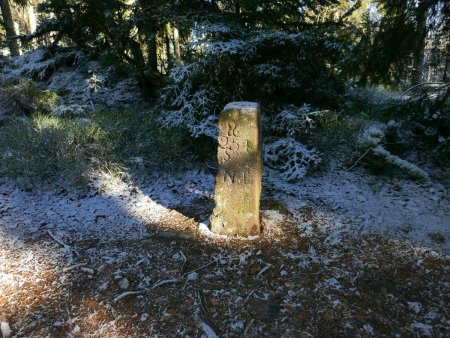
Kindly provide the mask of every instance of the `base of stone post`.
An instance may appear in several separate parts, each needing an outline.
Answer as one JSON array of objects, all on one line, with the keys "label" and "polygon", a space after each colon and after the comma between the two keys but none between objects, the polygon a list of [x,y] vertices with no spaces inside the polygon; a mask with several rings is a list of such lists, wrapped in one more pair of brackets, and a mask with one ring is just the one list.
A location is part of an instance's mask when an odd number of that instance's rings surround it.
[{"label": "base of stone post", "polygon": [[260,203],[262,166],[261,151],[260,107],[257,103],[249,102],[234,102],[225,106],[219,118],[218,158],[219,166],[216,178],[215,195],[215,207],[210,219],[211,223],[211,231],[218,234],[230,235],[247,237],[260,234],[260,215],[259,211]]}]

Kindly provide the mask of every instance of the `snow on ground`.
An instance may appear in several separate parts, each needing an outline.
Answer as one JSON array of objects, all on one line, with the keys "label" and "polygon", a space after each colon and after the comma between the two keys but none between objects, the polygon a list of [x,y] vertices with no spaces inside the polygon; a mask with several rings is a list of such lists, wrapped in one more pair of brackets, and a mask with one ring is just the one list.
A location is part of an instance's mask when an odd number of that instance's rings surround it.
[{"label": "snow on ground", "polygon": [[449,287],[448,275],[449,229],[448,190],[438,184],[424,186],[410,181],[372,179],[354,172],[333,171],[320,177],[309,177],[297,185],[283,184],[270,170],[265,174],[262,203],[263,236],[259,239],[235,240],[214,236],[198,226],[205,224],[212,209],[214,175],[201,169],[175,174],[164,173],[145,178],[137,177],[126,182],[105,175],[94,181],[86,191],[77,193],[66,191],[22,191],[7,179],[0,179],[0,315],[4,313],[16,337],[35,336],[141,336],[151,333],[157,336],[258,336],[279,334],[284,337],[302,334],[315,336],[382,335],[423,335],[446,336],[450,331],[447,309]]},{"label": "snow on ground", "polygon": [[318,177],[307,177],[297,186],[284,183],[276,179],[276,173],[271,172],[266,181],[266,189],[277,191],[280,199],[284,200],[295,216],[301,208],[309,205],[315,207],[328,221],[326,227],[328,231],[332,231],[329,239],[336,238],[342,234],[357,236],[368,234],[379,234],[399,239],[408,239],[430,248],[449,254],[450,250],[450,186],[440,183],[425,184],[405,179],[390,179],[367,175],[367,173],[349,172],[345,170],[332,170]]},{"label": "snow on ground", "polygon": [[[66,194],[65,190],[58,192],[43,191],[38,193],[24,192],[5,179],[0,186],[2,223],[6,227],[12,226],[26,235],[35,233],[41,228],[63,233],[67,236],[82,240],[86,237],[104,241],[139,238],[145,235],[145,224],[155,224],[162,221],[174,208],[199,222],[207,223],[212,206],[214,175],[197,169],[187,172],[173,175],[161,174],[138,183],[124,182],[116,178],[105,176],[94,183],[88,193],[81,196]],[[370,234],[379,234],[399,239],[407,239],[445,254],[450,254],[450,189],[440,184],[422,185],[417,182],[397,179],[391,182],[378,178],[351,172],[330,172],[318,177],[307,177],[298,185],[282,183],[274,172],[267,172],[264,181],[263,200],[276,198],[285,204],[291,216],[307,234],[311,226],[302,215],[309,207],[324,220],[322,229],[330,242],[337,242],[341,236],[358,236]]]}]

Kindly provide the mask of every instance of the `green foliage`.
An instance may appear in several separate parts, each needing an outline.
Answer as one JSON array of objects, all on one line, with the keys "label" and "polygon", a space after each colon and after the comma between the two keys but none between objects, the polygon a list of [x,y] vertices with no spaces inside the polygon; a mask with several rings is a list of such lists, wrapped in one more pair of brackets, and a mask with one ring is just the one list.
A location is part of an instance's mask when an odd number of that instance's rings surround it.
[{"label": "green foliage", "polygon": [[421,86],[417,91],[408,92],[408,98],[395,104],[390,106],[387,112],[401,122],[400,127],[404,132],[407,131],[410,135],[408,147],[422,147],[433,151],[436,159],[440,162],[444,162],[450,158],[450,84],[445,84],[432,87]]},{"label": "green foliage", "polygon": [[366,123],[366,121],[360,117],[349,116],[343,113],[329,110],[330,111],[324,111],[317,115],[315,119],[315,127],[311,132],[306,141],[308,145],[312,145],[320,151],[328,161],[338,157],[345,162],[352,160],[356,153],[358,145],[358,138]]},{"label": "green foliage", "polygon": [[34,115],[30,118],[13,118],[0,129],[0,170],[7,175],[18,179],[27,186],[62,182],[70,184],[79,184],[84,182],[93,166],[99,159],[104,159],[110,148],[107,134],[96,124],[91,121],[83,119],[70,120],[42,115]]},{"label": "green foliage", "polygon": [[0,101],[4,101],[8,107],[7,111],[10,113],[23,114],[30,114],[37,112],[44,114],[50,112],[55,105],[58,95],[52,91],[40,89],[33,81],[20,78],[4,80],[0,80]]},{"label": "green foliage", "polygon": [[111,161],[126,166],[136,169],[143,169],[147,171],[158,169],[170,170],[175,168],[192,159],[189,155],[189,150],[192,145],[187,131],[182,129],[174,129],[170,130],[161,128],[155,121],[155,116],[151,113],[140,113],[132,114],[121,112],[98,112],[92,117],[93,121],[107,131],[112,148]]},{"label": "green foliage", "polygon": [[191,145],[186,130],[164,130],[157,126],[152,115],[103,112],[98,112],[88,117],[84,117],[65,115],[56,117],[36,114],[28,118],[9,118],[0,127],[0,172],[11,177],[16,178],[26,187],[63,183],[69,185],[81,185],[98,170],[103,170],[119,176],[127,171],[141,170],[148,171],[157,169],[174,170],[193,158],[189,156],[188,149]]},{"label": "green foliage", "polygon": [[[323,106],[334,106],[339,100],[339,96],[344,90],[344,83],[329,65],[338,61],[343,53],[342,45],[333,39],[318,37],[301,33],[291,34],[280,32],[258,30],[250,33],[238,32],[238,28],[224,25],[206,25],[201,33],[207,37],[193,45],[192,52],[197,55],[197,61],[173,68],[170,74],[172,82],[161,91],[160,103],[164,111],[163,124],[167,126],[188,126],[194,136],[204,133],[203,126],[212,116],[216,116],[221,108],[228,102],[243,100],[260,102],[265,108],[265,114],[276,114],[283,105],[290,104],[300,106],[306,102]],[[232,39],[226,36],[231,33],[236,35]]]}]

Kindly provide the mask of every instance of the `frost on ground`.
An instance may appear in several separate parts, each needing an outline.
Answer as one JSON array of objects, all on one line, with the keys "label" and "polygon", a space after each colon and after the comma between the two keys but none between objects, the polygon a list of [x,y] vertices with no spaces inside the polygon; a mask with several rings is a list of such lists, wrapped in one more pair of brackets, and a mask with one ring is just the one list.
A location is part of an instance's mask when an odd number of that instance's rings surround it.
[{"label": "frost on ground", "polygon": [[199,336],[255,337],[260,336],[406,336],[448,336],[450,332],[448,307],[450,286],[449,273],[449,189],[444,183],[424,186],[416,182],[368,178],[357,173],[333,170],[319,177],[308,177],[296,185],[282,183],[272,171],[265,172],[262,203],[263,237],[254,239],[228,239],[213,235],[204,229],[211,211],[214,178],[212,173],[198,170],[173,175],[163,174],[124,182],[106,175],[93,182],[82,195],[63,190],[50,192],[29,192],[20,190],[6,179],[0,179],[0,315],[17,337],[64,336],[86,337]]}]

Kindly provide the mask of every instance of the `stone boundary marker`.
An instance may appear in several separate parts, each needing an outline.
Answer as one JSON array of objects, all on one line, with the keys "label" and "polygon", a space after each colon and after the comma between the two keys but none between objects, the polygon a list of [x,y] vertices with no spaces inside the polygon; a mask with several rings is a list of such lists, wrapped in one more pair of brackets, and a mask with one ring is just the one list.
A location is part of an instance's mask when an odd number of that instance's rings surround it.
[{"label": "stone boundary marker", "polygon": [[211,231],[218,234],[240,236],[246,237],[260,234],[260,215],[259,211],[260,203],[262,167],[261,152],[262,141],[260,121],[260,109],[259,104],[251,102],[233,102],[226,105],[219,118],[218,155],[219,168],[217,173],[214,199],[215,207],[211,216]]}]

